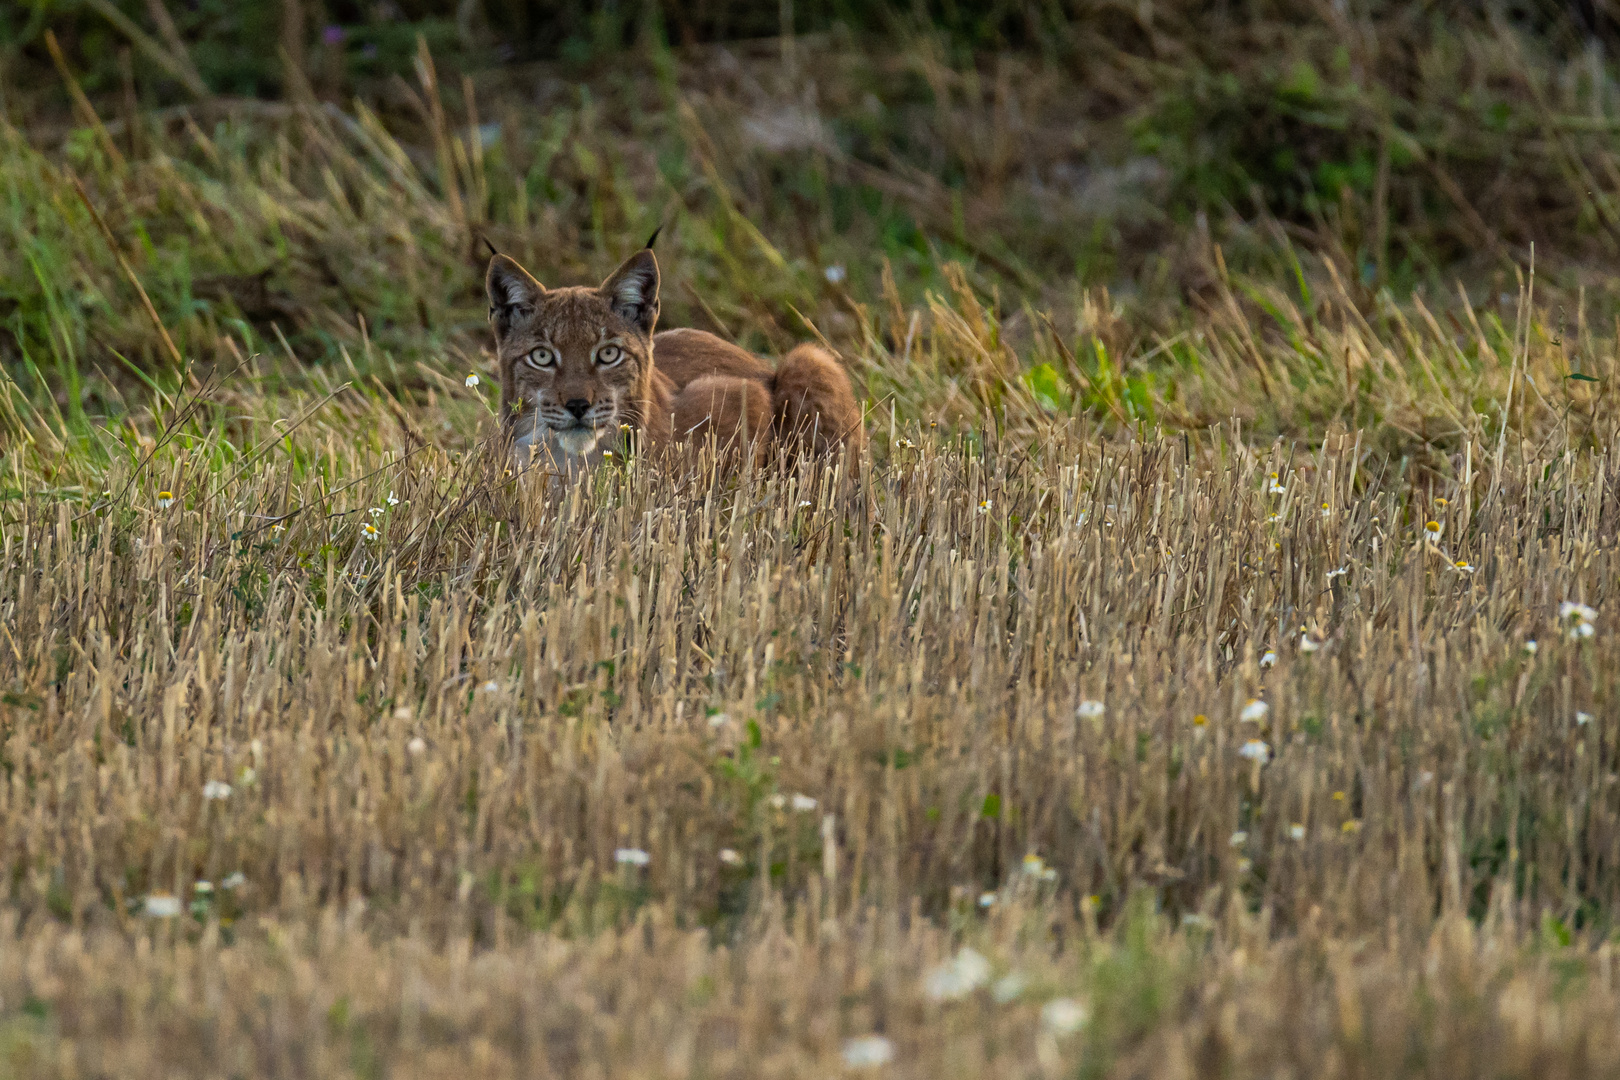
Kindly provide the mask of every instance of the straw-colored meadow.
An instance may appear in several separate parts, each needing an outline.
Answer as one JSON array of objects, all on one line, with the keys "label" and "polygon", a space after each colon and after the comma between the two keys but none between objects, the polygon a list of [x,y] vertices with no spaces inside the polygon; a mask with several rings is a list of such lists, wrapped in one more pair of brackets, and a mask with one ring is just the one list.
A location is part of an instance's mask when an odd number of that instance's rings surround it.
[{"label": "straw-colored meadow", "polygon": [[[1038,158],[1073,89],[1034,58],[985,81],[916,40],[895,60],[818,38],[717,52],[642,44],[652,84],[588,80],[532,117],[502,88],[449,87],[426,42],[412,46],[415,125],[293,79],[285,103],[211,99],[163,109],[80,86],[76,54],[51,38],[61,125],[18,117],[29,90],[15,77],[0,134],[0,310],[11,336],[0,348],[0,1075],[8,1077],[1568,1077],[1620,1074],[1620,755],[1615,338],[1578,229],[1535,270],[1504,212],[1487,223],[1456,183],[1456,228],[1512,256],[1469,286],[1391,287],[1417,224],[1384,206],[1384,246],[1363,276],[1354,185],[1315,233],[1266,216],[1167,229],[1117,300],[1090,270],[1040,262],[1057,241],[1016,215],[1046,197],[1007,162]],[[475,235],[521,255],[548,284],[597,280],[663,218],[664,325],[702,325],[768,354],[817,336],[839,350],[868,408],[864,454],[755,468],[623,456],[561,491],[504,464]],[[970,166],[956,202],[921,168],[842,155],[828,133],[915,76],[934,106],[906,120],[926,151]],[[1573,76],[1536,100],[1552,116],[1605,114]],[[1608,153],[1604,127],[1559,129],[1572,160]],[[190,61],[162,34],[147,45],[183,74]],[[1510,37],[1468,39],[1487,68]]]}]

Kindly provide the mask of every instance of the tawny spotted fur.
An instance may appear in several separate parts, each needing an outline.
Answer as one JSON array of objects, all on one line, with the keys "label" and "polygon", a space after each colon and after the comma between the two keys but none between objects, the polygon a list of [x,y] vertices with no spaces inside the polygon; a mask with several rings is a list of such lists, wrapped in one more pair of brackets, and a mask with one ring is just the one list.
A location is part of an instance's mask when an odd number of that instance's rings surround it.
[{"label": "tawny spotted fur", "polygon": [[569,474],[600,462],[626,428],[639,432],[643,445],[658,447],[714,437],[719,444],[762,457],[777,449],[823,453],[842,446],[857,450],[864,442],[860,410],[843,367],[827,350],[808,343],[794,347],[776,367],[710,333],[687,328],[654,333],[659,310],[659,269],[650,246],[634,254],[599,286],[545,288],[512,258],[496,253],[490,260],[486,281],[501,381],[501,416],[518,465],[543,464]]}]

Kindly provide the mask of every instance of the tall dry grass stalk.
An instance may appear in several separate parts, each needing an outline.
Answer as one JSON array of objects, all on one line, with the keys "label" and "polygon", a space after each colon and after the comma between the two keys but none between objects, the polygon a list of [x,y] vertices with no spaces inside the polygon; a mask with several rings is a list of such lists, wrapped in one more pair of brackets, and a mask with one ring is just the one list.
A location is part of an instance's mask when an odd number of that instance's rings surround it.
[{"label": "tall dry grass stalk", "polygon": [[[1412,1040],[1456,1055],[1424,1060],[1427,1075],[1470,1075],[1478,1063],[1565,1061],[1573,1074],[1616,1061],[1608,958],[1620,831],[1609,615],[1616,520],[1608,454],[1507,455],[1470,441],[1458,483],[1370,472],[1355,439],[1258,454],[1225,433],[1124,444],[1058,426],[1033,443],[976,445],[898,429],[891,459],[738,474],[634,458],[556,496],[480,452],[390,451],[388,409],[345,390],[262,460],[233,460],[223,437],[168,436],[103,476],[108,494],[71,502],[25,471],[4,540],[0,860],[11,875],[0,985],[18,1075],[265,1075],[498,1073],[820,1073],[851,1037],[883,1032],[904,1075],[972,1075],[992,1066],[1051,1073],[1114,1060],[1145,1076],[1299,1062],[1382,1075],[1408,1067]],[[922,979],[959,944],[1027,983],[1014,1001],[929,1002]],[[1090,1016],[1078,1034],[1041,1024],[1041,1004],[1061,995]]]}]

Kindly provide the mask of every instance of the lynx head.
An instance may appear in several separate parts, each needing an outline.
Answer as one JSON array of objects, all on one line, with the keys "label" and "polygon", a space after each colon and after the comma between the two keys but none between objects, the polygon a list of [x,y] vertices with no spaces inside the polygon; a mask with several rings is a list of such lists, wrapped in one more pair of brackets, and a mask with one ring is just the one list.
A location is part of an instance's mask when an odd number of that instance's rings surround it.
[{"label": "lynx head", "polygon": [[578,286],[546,289],[514,260],[498,253],[491,259],[485,280],[501,378],[501,414],[516,439],[515,453],[524,465],[535,452],[570,459],[591,459],[622,423],[640,428],[646,416],[652,377],[652,334],[659,310],[657,261],[649,247],[634,254],[598,287]]}]

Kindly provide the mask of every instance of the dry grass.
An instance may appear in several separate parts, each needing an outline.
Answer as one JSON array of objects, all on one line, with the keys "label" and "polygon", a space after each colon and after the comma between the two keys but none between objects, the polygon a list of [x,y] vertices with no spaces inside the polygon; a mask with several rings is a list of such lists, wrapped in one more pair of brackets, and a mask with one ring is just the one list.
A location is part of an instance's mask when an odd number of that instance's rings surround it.
[{"label": "dry grass", "polygon": [[[472,454],[401,448],[386,401],[343,390],[313,420],[244,464],[206,419],[174,424],[145,465],[134,439],[84,502],[47,494],[34,457],[5,535],[3,848],[12,879],[0,973],[9,1059],[21,1075],[191,1075],[712,1072],[824,1072],[845,1038],[882,1031],[904,1076],[1121,1069],[1148,1076],[1234,1068],[1473,1076],[1483,1062],[1588,1072],[1616,1065],[1608,948],[1620,838],[1607,603],[1617,523],[1607,454],[1527,454],[1469,440],[1457,483],[1369,472],[1349,436],[1312,453],[1250,451],[1224,433],[1123,444],[1059,426],[1026,443],[978,446],[903,427],[888,442],[892,456],[778,473],[671,472],[639,458],[551,501]],[[928,1003],[921,977],[960,944],[1029,981],[1016,1002]],[[1092,1014],[1081,1035],[1040,1034],[1040,1004],[1071,996]],[[1597,607],[1594,637],[1573,636],[1563,601]],[[152,896],[179,898],[179,918],[149,916]],[[1239,753],[1253,739],[1272,750],[1263,765]],[[1250,697],[1270,705],[1260,721],[1242,719]]]}]

